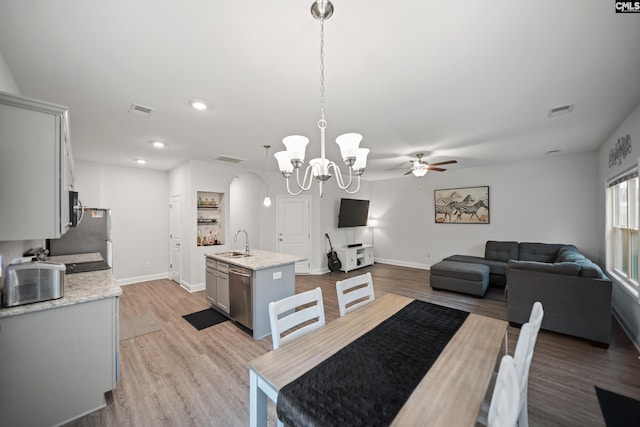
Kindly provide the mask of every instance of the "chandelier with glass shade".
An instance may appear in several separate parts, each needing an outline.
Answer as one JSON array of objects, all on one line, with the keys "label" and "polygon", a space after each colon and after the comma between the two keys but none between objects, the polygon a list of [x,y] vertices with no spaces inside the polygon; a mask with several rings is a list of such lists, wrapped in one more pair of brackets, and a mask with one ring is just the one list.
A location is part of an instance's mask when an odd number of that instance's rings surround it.
[{"label": "chandelier with glass shade", "polygon": [[[347,133],[337,137],[336,142],[340,149],[342,159],[348,169],[348,180],[343,176],[339,166],[325,157],[325,133],[327,126],[324,109],[324,21],[333,15],[333,4],[327,0],[318,0],[311,5],[311,15],[320,22],[320,117],[318,124],[320,131],[320,158],[311,159],[304,170],[304,174],[300,173],[304,166],[305,151],[310,139],[301,135],[291,135],[282,139],[287,151],[276,152],[273,156],[277,159],[280,171],[286,180],[287,189],[288,193],[295,196],[310,189],[314,178],[319,184],[320,197],[323,193],[323,183],[335,174],[338,187],[350,194],[356,193],[360,187],[360,177],[364,173],[369,149],[359,147],[363,135],[356,133]],[[298,187],[295,191],[291,190],[289,181],[295,170],[295,183]]]}]

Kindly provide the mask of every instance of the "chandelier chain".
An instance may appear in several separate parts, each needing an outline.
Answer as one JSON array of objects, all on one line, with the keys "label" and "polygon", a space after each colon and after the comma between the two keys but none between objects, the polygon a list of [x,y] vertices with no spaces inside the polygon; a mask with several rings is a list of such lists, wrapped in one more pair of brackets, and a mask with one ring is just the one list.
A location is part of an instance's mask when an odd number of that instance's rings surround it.
[{"label": "chandelier chain", "polygon": [[322,129],[327,127],[327,125],[324,114],[325,99],[324,92],[325,88],[324,87],[324,19],[320,19],[320,100],[321,118],[317,125]]}]

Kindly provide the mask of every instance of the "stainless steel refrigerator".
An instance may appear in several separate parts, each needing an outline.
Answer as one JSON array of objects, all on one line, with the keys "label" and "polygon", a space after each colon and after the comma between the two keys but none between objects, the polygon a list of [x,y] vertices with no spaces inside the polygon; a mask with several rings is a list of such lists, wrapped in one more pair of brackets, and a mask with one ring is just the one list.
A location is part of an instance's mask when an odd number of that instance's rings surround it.
[{"label": "stainless steel refrigerator", "polygon": [[[100,208],[84,208],[84,213],[82,219],[77,227],[70,228],[60,239],[50,239],[48,242],[49,256],[94,253],[100,253],[104,263],[94,263],[96,269],[112,268],[111,215],[111,210]],[[68,264],[67,269],[69,274],[70,267]],[[88,263],[85,267],[90,267]]]}]

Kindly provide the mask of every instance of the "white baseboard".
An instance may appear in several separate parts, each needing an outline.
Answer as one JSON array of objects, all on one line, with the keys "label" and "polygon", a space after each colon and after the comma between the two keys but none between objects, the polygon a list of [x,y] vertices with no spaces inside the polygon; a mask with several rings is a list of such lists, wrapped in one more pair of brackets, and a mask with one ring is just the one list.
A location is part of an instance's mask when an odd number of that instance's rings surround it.
[{"label": "white baseboard", "polygon": [[166,279],[170,279],[169,273],[167,272],[165,273],[161,273],[150,275],[136,277],[121,279],[116,279],[116,283],[121,286],[142,282],[154,280]]},{"label": "white baseboard", "polygon": [[180,286],[184,289],[191,293],[201,291],[206,289],[206,287],[205,283],[193,284],[191,284],[187,283],[189,282],[181,281]]},{"label": "white baseboard", "polygon": [[393,265],[413,268],[426,270],[430,270],[431,265],[429,264],[413,263],[404,261],[388,259],[375,258],[375,262]]},{"label": "white baseboard", "polygon": [[[375,263],[387,264],[406,267],[421,269],[426,270],[430,270],[431,264],[426,264],[412,263],[403,261],[388,259],[375,258]],[[320,269],[313,270],[308,274],[315,275],[321,275],[331,273],[327,266]],[[350,272],[357,271],[357,269],[348,271]]]},{"label": "white baseboard", "polygon": [[[162,273],[151,275],[122,279],[117,279],[117,284],[121,286],[137,283],[154,280],[165,279],[171,279],[170,275],[167,271],[167,273]],[[191,293],[201,291],[206,289],[204,282],[197,284],[191,284],[181,279],[180,285],[182,288]]]},{"label": "white baseboard", "polygon": [[633,329],[629,327],[625,321],[623,315],[622,317],[614,305],[612,308],[612,312],[614,317],[618,322],[630,340],[638,350],[640,353],[640,343],[636,339]]}]

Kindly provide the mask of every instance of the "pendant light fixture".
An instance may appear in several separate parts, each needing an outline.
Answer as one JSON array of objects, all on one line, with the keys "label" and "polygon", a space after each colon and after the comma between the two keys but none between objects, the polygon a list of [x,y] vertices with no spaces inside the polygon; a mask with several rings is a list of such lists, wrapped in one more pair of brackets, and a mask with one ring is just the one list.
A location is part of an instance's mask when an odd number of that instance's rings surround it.
[{"label": "pendant light fixture", "polygon": [[[356,133],[346,133],[336,138],[336,142],[340,148],[343,161],[348,167],[349,177],[346,183],[338,166],[334,162],[327,159],[325,155],[325,132],[327,125],[324,109],[324,21],[332,16],[334,8],[331,2],[327,0],[316,0],[311,7],[311,15],[320,22],[320,118],[318,125],[320,132],[320,158],[311,159],[300,182],[300,170],[304,162],[306,145],[310,142],[307,137],[299,135],[288,136],[282,139],[287,151],[280,151],[274,155],[278,162],[280,171],[286,180],[287,190],[289,194],[296,196],[310,189],[314,178],[319,184],[320,198],[323,193],[323,183],[331,177],[331,171],[335,174],[338,187],[350,194],[356,193],[360,187],[360,178],[366,167],[366,161],[369,149],[359,147],[363,135]],[[289,180],[295,168],[297,192],[291,192]],[[350,189],[354,181],[358,181],[354,189]]]},{"label": "pendant light fixture", "polygon": [[268,158],[270,145],[264,145],[264,147],[266,151],[265,172],[266,189],[266,194],[263,203],[265,207],[270,207],[271,205],[271,200],[269,195],[270,193],[269,177],[268,172]]}]

